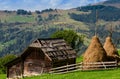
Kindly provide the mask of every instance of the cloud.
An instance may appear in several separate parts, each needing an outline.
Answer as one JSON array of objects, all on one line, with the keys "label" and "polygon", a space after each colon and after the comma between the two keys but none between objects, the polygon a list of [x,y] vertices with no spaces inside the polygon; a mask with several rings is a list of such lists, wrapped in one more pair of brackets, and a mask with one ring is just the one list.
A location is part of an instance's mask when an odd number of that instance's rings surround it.
[{"label": "cloud", "polygon": [[78,7],[83,6],[90,4],[92,4],[102,1],[106,1],[104,0],[64,0],[66,1],[65,4],[63,4],[59,6],[58,7],[58,8],[67,9]]},{"label": "cloud", "polygon": [[104,0],[0,0],[0,10],[7,10],[5,9],[10,10],[23,9],[30,10],[34,10],[32,11],[37,10],[41,10],[49,8],[53,8],[66,9],[74,8],[80,6],[89,5],[87,4],[92,4],[102,1],[106,1]]},{"label": "cloud", "polygon": [[62,2],[62,0],[50,0],[49,4],[53,7],[55,7],[61,4]]}]

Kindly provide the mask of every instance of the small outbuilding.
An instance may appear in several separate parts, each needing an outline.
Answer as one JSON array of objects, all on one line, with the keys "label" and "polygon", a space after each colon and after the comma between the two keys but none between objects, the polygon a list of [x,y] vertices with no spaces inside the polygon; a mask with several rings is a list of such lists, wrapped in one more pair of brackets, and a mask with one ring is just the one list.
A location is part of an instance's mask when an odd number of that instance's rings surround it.
[{"label": "small outbuilding", "polygon": [[46,39],[39,39],[35,40],[32,44],[30,44],[22,54],[15,59],[5,64],[7,65],[5,65],[7,68],[7,78],[10,79],[18,77],[21,77],[34,75],[38,75],[40,74],[49,72],[50,69],[55,67],[64,66],[62,65],[75,64],[76,62],[76,52],[64,41],[66,40],[55,38],[48,38]]}]

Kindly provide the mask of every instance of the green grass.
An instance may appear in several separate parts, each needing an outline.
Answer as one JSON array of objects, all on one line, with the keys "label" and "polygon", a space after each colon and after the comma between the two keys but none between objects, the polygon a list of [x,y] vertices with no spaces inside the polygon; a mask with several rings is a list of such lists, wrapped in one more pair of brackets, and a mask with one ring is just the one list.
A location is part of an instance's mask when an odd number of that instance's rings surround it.
[{"label": "green grass", "polygon": [[33,16],[24,16],[20,15],[22,16],[18,15],[14,15],[16,16],[11,16],[8,18],[7,19],[8,22],[34,22],[35,20]]},{"label": "green grass", "polygon": [[0,74],[0,79],[6,79],[6,74]]},{"label": "green grass", "polygon": [[120,56],[120,49],[118,49],[118,53]]},{"label": "green grass", "polygon": [[120,69],[116,69],[114,70],[109,70],[95,71],[78,71],[70,73],[64,74],[46,74],[39,76],[35,76],[23,78],[26,79],[120,79]]},{"label": "green grass", "polygon": [[76,63],[79,63],[83,61],[83,56],[82,55],[76,58]]},{"label": "green grass", "polygon": [[[108,70],[94,71],[78,71],[65,74],[45,74],[37,76],[27,77],[23,78],[26,79],[120,79],[120,69],[116,69],[112,70]],[[4,74],[0,74],[0,79],[6,79],[6,75]]]}]

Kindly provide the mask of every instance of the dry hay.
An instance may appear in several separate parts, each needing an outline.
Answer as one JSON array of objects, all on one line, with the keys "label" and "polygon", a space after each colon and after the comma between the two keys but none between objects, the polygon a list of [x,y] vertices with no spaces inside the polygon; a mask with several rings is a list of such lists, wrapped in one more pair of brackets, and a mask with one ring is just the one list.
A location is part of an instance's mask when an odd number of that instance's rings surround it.
[{"label": "dry hay", "polygon": [[[94,36],[91,41],[90,45],[89,46],[85,52],[84,54],[83,61],[85,63],[91,63],[98,62],[102,62],[107,61],[107,56],[105,51],[101,43],[100,42],[98,37],[96,36]],[[92,65],[87,65],[84,64],[84,70],[85,69],[94,69],[96,68],[92,68],[88,66],[94,66]],[[85,66],[86,66],[87,66],[86,68]],[[98,66],[97,68],[99,68]]]},{"label": "dry hay", "polygon": [[118,52],[116,48],[112,42],[112,41],[111,37],[107,37],[105,43],[104,44],[104,48],[107,54],[109,62],[110,61],[115,61],[115,60],[119,61],[120,60]]}]

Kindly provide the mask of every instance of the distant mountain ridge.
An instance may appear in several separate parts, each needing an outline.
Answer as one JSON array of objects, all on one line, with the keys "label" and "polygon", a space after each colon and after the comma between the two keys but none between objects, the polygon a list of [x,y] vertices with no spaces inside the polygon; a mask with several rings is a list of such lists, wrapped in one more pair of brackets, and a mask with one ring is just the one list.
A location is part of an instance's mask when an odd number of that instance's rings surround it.
[{"label": "distant mountain ridge", "polygon": [[102,3],[106,4],[105,3],[107,4],[114,3],[120,3],[120,0],[108,0]]},{"label": "distant mountain ridge", "polygon": [[120,8],[120,0],[109,0],[96,4],[98,5],[99,4],[109,6],[113,6],[119,8]]}]

